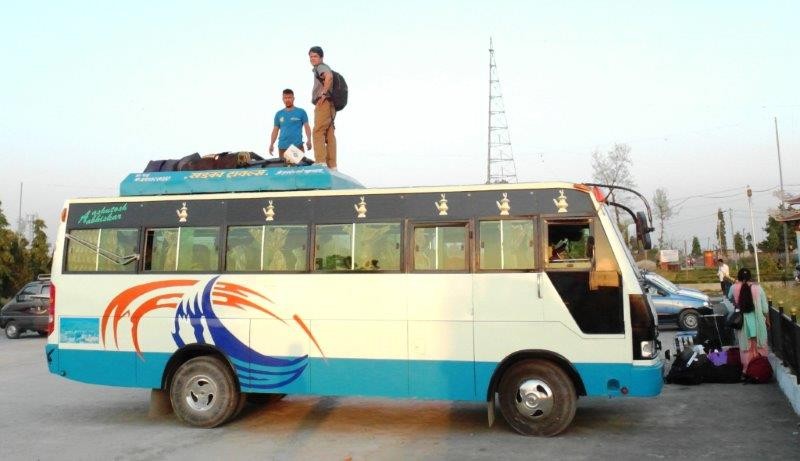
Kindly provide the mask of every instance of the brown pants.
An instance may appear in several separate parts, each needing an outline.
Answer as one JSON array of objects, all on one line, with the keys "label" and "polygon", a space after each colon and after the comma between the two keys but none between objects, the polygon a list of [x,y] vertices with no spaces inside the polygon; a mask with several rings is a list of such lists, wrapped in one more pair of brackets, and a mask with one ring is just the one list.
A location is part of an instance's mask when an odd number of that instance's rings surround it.
[{"label": "brown pants", "polygon": [[325,163],[330,168],[336,168],[336,143],[334,121],[336,113],[332,103],[327,99],[321,104],[315,106],[314,113],[313,142],[314,154],[316,163]]},{"label": "brown pants", "polygon": [[[279,158],[283,159],[284,157],[284,155],[287,149],[279,149],[281,148],[278,149],[279,153]],[[303,144],[301,143],[302,144],[294,145],[303,152],[305,152],[305,149]]]}]

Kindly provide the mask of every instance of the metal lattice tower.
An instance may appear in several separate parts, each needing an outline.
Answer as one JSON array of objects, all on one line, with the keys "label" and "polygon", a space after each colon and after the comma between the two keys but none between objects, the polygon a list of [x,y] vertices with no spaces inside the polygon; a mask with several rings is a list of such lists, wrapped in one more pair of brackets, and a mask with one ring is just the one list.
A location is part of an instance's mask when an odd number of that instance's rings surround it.
[{"label": "metal lattice tower", "polygon": [[511,145],[509,132],[495,60],[492,40],[490,37],[489,94],[489,110],[487,168],[487,184],[498,183],[517,183],[516,169]]}]

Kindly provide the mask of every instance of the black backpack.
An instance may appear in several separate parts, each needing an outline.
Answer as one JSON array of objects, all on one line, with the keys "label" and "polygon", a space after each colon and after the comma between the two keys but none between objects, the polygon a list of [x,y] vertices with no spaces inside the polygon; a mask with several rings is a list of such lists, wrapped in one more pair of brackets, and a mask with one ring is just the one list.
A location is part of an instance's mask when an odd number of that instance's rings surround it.
[{"label": "black backpack", "polygon": [[[330,98],[337,113],[346,107],[348,100],[348,86],[343,76],[335,71],[331,70],[332,76],[332,84]],[[321,75],[317,74],[317,78],[321,83],[325,83]]]}]

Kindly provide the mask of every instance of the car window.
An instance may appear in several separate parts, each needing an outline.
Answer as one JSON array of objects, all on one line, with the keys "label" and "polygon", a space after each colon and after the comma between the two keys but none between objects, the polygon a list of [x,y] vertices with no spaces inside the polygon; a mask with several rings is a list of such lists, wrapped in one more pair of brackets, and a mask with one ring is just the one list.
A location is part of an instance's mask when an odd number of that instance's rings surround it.
[{"label": "car window", "polygon": [[21,292],[18,294],[22,295],[26,295],[39,294],[39,293],[38,289],[39,285],[34,283],[35,284],[30,284],[25,286]]},{"label": "car window", "polygon": [[49,296],[50,290],[50,285],[42,285],[41,287],[40,294],[45,294]]}]

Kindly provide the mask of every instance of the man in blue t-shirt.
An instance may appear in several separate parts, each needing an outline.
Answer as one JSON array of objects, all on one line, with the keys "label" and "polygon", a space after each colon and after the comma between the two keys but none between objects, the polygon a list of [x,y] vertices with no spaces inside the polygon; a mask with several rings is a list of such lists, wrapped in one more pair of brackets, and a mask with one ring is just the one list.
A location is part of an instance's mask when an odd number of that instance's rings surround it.
[{"label": "man in blue t-shirt", "polygon": [[311,132],[307,115],[303,109],[294,106],[294,94],[292,89],[285,89],[283,92],[283,101],[286,107],[276,113],[274,120],[274,126],[271,136],[271,141],[268,150],[271,156],[273,154],[275,141],[278,140],[278,149],[280,158],[284,158],[285,151],[292,145],[305,152],[303,141],[301,128],[305,129],[306,139],[306,148],[310,150],[312,148],[311,139]]}]

